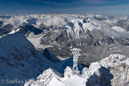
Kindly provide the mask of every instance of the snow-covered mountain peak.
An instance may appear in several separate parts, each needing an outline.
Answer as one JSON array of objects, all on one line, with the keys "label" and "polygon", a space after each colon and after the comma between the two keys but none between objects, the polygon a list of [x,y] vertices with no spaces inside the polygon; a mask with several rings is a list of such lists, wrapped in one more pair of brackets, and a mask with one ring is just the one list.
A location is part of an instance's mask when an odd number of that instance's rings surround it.
[{"label": "snow-covered mountain peak", "polygon": [[[1,57],[8,58],[6,57],[10,57],[8,56],[12,54],[10,53],[14,54],[18,52],[19,50],[19,53],[24,52],[24,53],[27,52],[27,51],[29,48],[33,48],[33,45],[31,44],[30,43],[29,40],[28,42],[24,35],[19,33],[14,33],[16,34],[8,35],[7,35],[1,38],[0,41],[0,46],[1,46],[0,50],[2,54],[1,53]],[[26,48],[26,51],[23,49]],[[28,44],[30,44],[29,47]],[[22,54],[24,55],[26,54]],[[19,55],[18,57],[20,57]],[[15,46],[16,45],[18,46]]]},{"label": "snow-covered mountain peak", "polygon": [[[68,37],[72,36],[74,38],[79,38],[81,35],[81,33],[86,33],[87,30],[91,31],[95,29],[99,30],[105,34],[106,32],[110,37],[110,35],[114,37],[113,33],[118,34],[114,36],[121,37],[121,36],[123,37],[124,36],[120,34],[129,34],[125,31],[128,30],[128,21],[129,21],[127,17],[119,17],[121,18],[116,17],[99,15],[77,15],[59,14],[50,15],[40,14],[33,14],[31,15],[15,15],[7,17],[2,17],[2,28],[9,27],[11,28],[9,29],[16,29],[20,27],[21,26],[32,25],[33,27],[44,31],[44,30],[59,29],[63,28],[62,29],[66,28],[66,30]],[[11,32],[8,29],[6,33]],[[108,34],[109,32],[113,32],[109,34]],[[4,33],[6,31],[5,29]]]},{"label": "snow-covered mountain peak", "polygon": [[[25,81],[27,79],[34,78],[38,75],[43,71],[48,68],[52,68],[56,70],[58,66],[63,62],[61,61],[55,57],[54,56],[52,53],[52,52],[49,51],[48,56],[49,54],[51,55],[50,59],[44,55],[39,51],[35,49],[33,45],[29,42],[23,34],[19,33],[14,33],[16,34],[12,34],[6,35],[1,38],[0,39],[0,69],[1,67],[0,75],[0,79],[17,79]],[[72,63],[68,62],[71,60],[65,60],[66,64],[71,65]],[[57,71],[63,71],[66,65],[64,64],[62,68],[59,70]],[[6,86],[9,84],[4,84],[0,82],[0,85],[2,86]],[[15,84],[15,86],[20,86],[16,84]],[[48,52],[47,50],[46,54]],[[53,58],[55,59],[52,59]]]},{"label": "snow-covered mountain peak", "polygon": [[[129,82],[128,72],[129,64],[129,60],[126,56],[129,56],[128,52],[129,48],[129,18],[127,17],[122,17],[98,15],[80,15],[72,14],[74,15],[66,14],[48,14],[50,15],[44,14],[34,14],[30,15],[22,15],[4,16],[0,16],[0,67],[1,69],[0,74],[0,78],[6,79],[7,78],[11,79],[18,78],[23,80],[26,79],[34,78],[41,74],[36,81],[31,81],[30,85],[35,84],[40,86],[42,82],[45,78],[45,76],[51,77],[49,85],[52,86],[92,86],[96,85],[101,86],[117,86],[120,84],[123,86]],[[78,66],[80,67],[79,70],[82,70],[81,64],[88,65],[90,67],[85,67],[82,72],[80,71],[80,74],[73,74],[72,70],[73,62],[70,53],[70,47],[76,47],[82,50],[81,55],[82,55],[79,59],[80,64]],[[63,58],[68,58],[64,60],[59,60],[56,56]],[[120,53],[115,54],[108,56],[111,53]],[[51,74],[55,74],[52,79]],[[42,52],[40,52],[34,48],[38,49]],[[65,76],[59,76],[63,74]],[[125,56],[119,54],[127,55]],[[114,81],[118,81],[117,83]]]},{"label": "snow-covered mountain peak", "polygon": [[[23,80],[24,79],[25,79],[36,76],[37,75],[42,71],[43,71],[44,68],[43,67],[45,61],[48,62],[50,62],[45,60],[45,56],[43,56],[40,52],[36,50],[32,44],[28,41],[24,35],[19,33],[14,33],[16,34],[10,34],[5,36],[1,38],[0,39],[0,63],[1,61],[0,66],[1,69],[0,74],[1,75],[0,78],[7,79],[5,78],[11,79],[18,78]],[[30,70],[34,69],[36,70],[32,71]],[[7,77],[4,76],[9,76]],[[42,70],[41,68],[42,66]],[[38,63],[40,64],[37,64]],[[11,71],[8,71],[9,70]],[[29,72],[26,72],[27,71]]]},{"label": "snow-covered mountain peak", "polygon": [[[52,85],[57,86],[112,86],[110,85],[114,86],[118,86],[118,84],[122,85],[123,86],[128,86],[129,81],[128,72],[129,71],[128,69],[129,65],[128,64],[129,58],[123,55],[116,54],[112,54],[114,55],[111,55],[104,59],[100,61],[92,63],[89,67],[90,68],[84,68],[82,72],[82,74],[73,74],[72,69],[70,67],[66,67],[64,74],[64,77],[59,77],[58,75],[60,74],[57,74],[53,71],[55,75],[51,78],[47,79],[50,81],[45,85],[48,86],[54,86]],[[39,75],[38,77],[41,77],[36,80],[36,81],[29,83],[28,81],[25,85],[26,86],[28,86],[28,82],[29,84],[31,86],[40,86],[44,85],[38,84],[38,82],[40,83],[44,82],[42,81],[43,77],[42,79],[40,78],[47,73],[45,72],[44,71],[43,75]],[[49,72],[49,75],[52,71],[49,69],[47,70],[45,70]],[[118,81],[118,76],[121,79],[119,80]],[[114,64],[118,64],[119,65],[114,65]],[[123,64],[127,64],[128,65],[123,65]],[[114,82],[117,81],[119,82]],[[35,83],[37,84],[34,84]]]}]

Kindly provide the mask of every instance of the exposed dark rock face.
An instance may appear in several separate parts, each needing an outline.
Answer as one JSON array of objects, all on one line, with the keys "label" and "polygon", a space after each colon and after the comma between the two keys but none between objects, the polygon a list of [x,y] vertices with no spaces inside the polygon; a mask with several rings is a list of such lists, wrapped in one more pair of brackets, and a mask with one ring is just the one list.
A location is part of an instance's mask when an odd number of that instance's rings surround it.
[{"label": "exposed dark rock face", "polygon": [[0,28],[2,26],[3,22],[1,20],[0,23]]},{"label": "exposed dark rock face", "polygon": [[54,62],[59,62],[60,60],[47,48],[46,48],[43,53],[43,55],[49,59],[50,60]]},{"label": "exposed dark rock face", "polygon": [[18,27],[20,28],[20,32],[24,34],[26,34],[28,32],[32,32],[36,35],[37,35],[43,32],[43,31],[37,28],[36,28],[32,25],[26,25]]},{"label": "exposed dark rock face", "polygon": [[0,36],[7,34],[12,31],[13,27],[12,25],[8,24],[2,27],[0,27]]},{"label": "exposed dark rock face", "polygon": [[[105,68],[106,67],[102,67],[98,70],[100,74],[100,75],[93,74],[91,77],[90,75],[90,77],[86,83],[86,86],[97,86],[95,85],[104,86],[112,86],[111,83],[111,79],[113,79],[113,76],[110,72],[110,70]],[[115,86],[115,85],[114,84],[114,86]]]}]

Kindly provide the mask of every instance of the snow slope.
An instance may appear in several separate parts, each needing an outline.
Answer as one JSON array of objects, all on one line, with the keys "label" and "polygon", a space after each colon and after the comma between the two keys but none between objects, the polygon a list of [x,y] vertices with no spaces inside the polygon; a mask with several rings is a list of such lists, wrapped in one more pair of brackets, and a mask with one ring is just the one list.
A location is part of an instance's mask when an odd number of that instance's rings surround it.
[{"label": "snow slope", "polygon": [[[23,85],[27,79],[35,78],[40,74],[46,69],[51,68],[61,73],[63,73],[67,65],[71,66],[72,68],[72,58],[71,58],[64,60],[61,61],[57,58],[55,56],[50,50],[46,50],[43,54],[39,51],[35,49],[33,45],[29,42],[23,34],[19,33],[14,33],[16,34],[12,34],[6,35],[1,38],[0,39],[0,81],[2,80],[13,80],[17,79],[23,81],[20,85],[23,86]],[[20,84],[14,83],[2,83],[0,82],[0,86],[20,86],[18,85]],[[79,64],[80,69],[82,69],[82,66]],[[60,65],[62,66],[60,69]],[[52,57],[47,57],[50,56]]]},{"label": "snow slope", "polygon": [[[7,35],[1,38],[0,39],[0,69],[1,67],[0,74],[0,78],[5,80],[8,79],[13,79],[11,80],[16,79],[23,80],[36,77],[39,74],[45,69],[49,67],[54,66],[52,62],[51,62],[44,56],[38,51],[36,50],[32,44],[28,41],[24,35],[19,33],[17,33],[13,34]],[[8,84],[4,84],[0,83],[1,86],[7,85]],[[51,64],[48,66],[43,66],[46,64]],[[16,86],[18,85],[16,84],[15,84]],[[9,85],[11,86],[11,84]]]},{"label": "snow slope", "polygon": [[[57,72],[50,69],[45,70],[42,74],[38,76],[36,81],[33,81],[31,80],[24,84],[24,86],[128,86],[129,80],[129,69],[128,71],[129,65],[129,58],[123,55],[115,54],[113,54],[100,61],[92,63],[91,64],[89,67],[90,68],[84,68],[82,72],[82,74],[73,74],[73,73],[70,67],[65,68],[64,77],[60,77],[58,73]],[[45,77],[50,76],[47,78]]]}]

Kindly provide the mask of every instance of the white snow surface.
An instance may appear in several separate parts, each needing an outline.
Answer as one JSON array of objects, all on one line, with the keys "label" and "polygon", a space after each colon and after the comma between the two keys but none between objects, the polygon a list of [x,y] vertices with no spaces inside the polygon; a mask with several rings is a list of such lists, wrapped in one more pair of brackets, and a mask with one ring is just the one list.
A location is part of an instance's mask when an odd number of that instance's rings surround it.
[{"label": "white snow surface", "polygon": [[[85,83],[89,83],[92,84],[87,86],[105,86],[106,85],[102,85],[108,82],[104,81],[105,79],[101,78],[104,77],[110,77],[110,75],[107,75],[108,72],[106,72],[110,67],[114,67],[116,68],[122,64],[125,64],[129,66],[129,58],[123,55],[118,54],[114,54],[112,55],[111,55],[100,61],[92,63],[91,64],[88,69],[87,67],[86,69],[86,67],[82,70],[82,74],[73,74],[72,69],[69,67],[66,68],[64,73],[64,77],[59,76],[59,74],[58,74],[54,71],[51,70],[53,69],[49,69],[45,71],[40,75],[38,76],[36,81],[31,81],[31,80],[28,82],[23,85],[25,86],[86,86],[88,85]],[[106,71],[102,69],[104,68],[102,67],[106,68]],[[46,84],[43,84],[43,82],[47,82]],[[123,76],[123,78],[126,78],[126,76]],[[124,71],[124,69],[120,69],[123,71]],[[122,76],[122,72],[121,74],[118,74]],[[106,76],[102,74],[106,74],[107,76]],[[91,80],[91,81],[88,80],[92,79]],[[114,78],[116,77],[115,75]],[[47,80],[45,81],[43,80]],[[46,78],[47,77],[49,78]],[[48,82],[47,81],[48,80]]]},{"label": "white snow surface", "polygon": [[[0,81],[1,79],[6,80],[6,79],[13,80],[18,79],[24,81],[31,78],[35,78],[41,73],[48,68],[51,68],[56,70],[59,65],[63,65],[62,66],[59,71],[58,69],[57,71],[61,73],[63,72],[66,66],[66,65],[70,65],[72,68],[72,59],[68,59],[60,61],[54,61],[54,57],[52,62],[50,59],[54,56],[52,56],[53,54],[49,53],[51,54],[51,58],[48,58],[44,56],[41,52],[35,49],[33,45],[29,42],[23,34],[17,33],[13,33],[15,34],[9,34],[4,36],[0,38]],[[0,82],[0,86],[8,86],[8,84],[4,84]],[[14,84],[13,86],[19,86],[18,84]],[[24,82],[21,85],[23,86]],[[9,86],[12,86],[10,83]],[[82,68],[81,64],[80,67]],[[66,63],[65,64],[61,64],[64,63]]]},{"label": "white snow surface", "polygon": [[117,26],[113,26],[112,28],[118,32],[125,32],[126,30],[121,27]]},{"label": "white snow surface", "polygon": [[36,49],[41,48],[46,49],[44,48],[53,47],[52,45],[47,45],[39,44],[42,42],[40,41],[43,35],[42,34],[36,35],[32,32],[30,32],[29,35],[26,36],[29,41],[33,44]]}]

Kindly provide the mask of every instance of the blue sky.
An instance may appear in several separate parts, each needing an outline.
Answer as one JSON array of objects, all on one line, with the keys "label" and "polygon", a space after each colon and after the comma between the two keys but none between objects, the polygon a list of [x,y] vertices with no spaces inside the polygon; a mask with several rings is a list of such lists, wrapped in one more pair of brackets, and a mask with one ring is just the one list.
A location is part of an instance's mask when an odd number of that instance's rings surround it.
[{"label": "blue sky", "polygon": [[70,14],[110,14],[125,15],[129,15],[129,0],[0,0],[0,13],[1,15],[8,14],[54,14],[52,13],[57,14],[67,13]]}]

